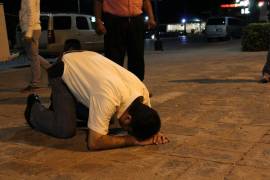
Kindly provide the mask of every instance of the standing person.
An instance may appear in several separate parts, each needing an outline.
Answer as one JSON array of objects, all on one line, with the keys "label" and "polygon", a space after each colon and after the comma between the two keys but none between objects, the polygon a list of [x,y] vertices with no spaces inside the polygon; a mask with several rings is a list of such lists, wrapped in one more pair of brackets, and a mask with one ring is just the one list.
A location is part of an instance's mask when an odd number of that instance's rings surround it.
[{"label": "standing person", "polygon": [[[52,106],[48,109],[43,106],[40,101],[38,96],[34,94],[29,95],[25,112],[25,117],[30,126],[37,130],[52,136],[60,138],[68,138],[74,136],[76,131],[76,104],[80,103],[89,108],[88,125],[89,130],[88,137],[88,147],[92,150],[108,149],[134,145],[163,144],[168,142],[168,139],[159,132],[161,124],[158,113],[150,107],[150,102],[149,93],[144,84],[132,73],[101,55],[94,52],[86,51],[80,52],[71,52],[64,55],[60,61],[47,70],[52,90]],[[130,135],[120,136],[114,136],[108,135],[109,130],[109,126],[112,121],[118,121],[121,127],[129,132]]]},{"label": "standing person", "polygon": [[39,55],[39,39],[41,34],[40,15],[40,0],[21,0],[21,8],[19,14],[20,26],[22,31],[24,48],[26,53],[27,58],[30,60],[31,72],[31,80],[28,86],[22,89],[21,91],[23,92],[32,91],[36,89],[41,88],[39,86],[41,75],[41,71],[40,66],[41,66],[46,69],[50,67],[50,63],[43,58]]},{"label": "standing person", "polygon": [[149,18],[148,21],[148,29],[152,28],[156,26],[153,13],[151,2],[150,0],[95,0],[96,31],[99,34],[105,34],[104,38],[104,42],[105,56],[123,67],[125,54],[127,51],[128,59],[128,70],[135,74],[142,82],[144,79],[144,71],[145,67],[144,60],[144,24],[143,9],[145,10]]}]

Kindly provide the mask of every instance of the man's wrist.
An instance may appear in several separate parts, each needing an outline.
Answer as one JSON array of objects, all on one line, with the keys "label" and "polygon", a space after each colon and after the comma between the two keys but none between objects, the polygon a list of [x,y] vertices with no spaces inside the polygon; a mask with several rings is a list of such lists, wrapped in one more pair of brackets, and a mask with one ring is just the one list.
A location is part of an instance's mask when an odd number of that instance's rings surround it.
[{"label": "man's wrist", "polygon": [[132,146],[137,145],[137,139],[136,141],[135,137],[131,136],[126,136],[125,141],[125,145],[128,146]]},{"label": "man's wrist", "polygon": [[96,18],[96,23],[98,24],[102,24],[103,26],[104,22],[99,18]]}]

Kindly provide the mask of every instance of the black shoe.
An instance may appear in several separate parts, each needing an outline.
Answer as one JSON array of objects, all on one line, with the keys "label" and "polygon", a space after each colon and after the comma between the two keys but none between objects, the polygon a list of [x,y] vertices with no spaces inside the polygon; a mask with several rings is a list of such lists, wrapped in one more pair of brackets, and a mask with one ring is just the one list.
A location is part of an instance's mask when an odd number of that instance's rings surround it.
[{"label": "black shoe", "polygon": [[262,78],[260,81],[260,83],[268,83],[269,82],[269,78]]},{"label": "black shoe", "polygon": [[24,114],[25,118],[27,122],[31,128],[34,128],[31,122],[30,121],[31,110],[33,105],[33,104],[38,103],[40,103],[39,96],[35,94],[30,94],[27,99],[27,103],[26,108]]}]

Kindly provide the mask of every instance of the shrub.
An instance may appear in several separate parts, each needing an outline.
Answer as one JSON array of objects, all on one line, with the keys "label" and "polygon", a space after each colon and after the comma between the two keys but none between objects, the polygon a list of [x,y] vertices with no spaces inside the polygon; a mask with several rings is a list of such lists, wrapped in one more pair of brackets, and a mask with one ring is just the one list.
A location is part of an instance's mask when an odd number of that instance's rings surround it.
[{"label": "shrub", "polygon": [[270,23],[252,23],[254,24],[250,24],[243,30],[242,45],[242,50],[245,51],[264,51],[269,49],[270,37]]}]

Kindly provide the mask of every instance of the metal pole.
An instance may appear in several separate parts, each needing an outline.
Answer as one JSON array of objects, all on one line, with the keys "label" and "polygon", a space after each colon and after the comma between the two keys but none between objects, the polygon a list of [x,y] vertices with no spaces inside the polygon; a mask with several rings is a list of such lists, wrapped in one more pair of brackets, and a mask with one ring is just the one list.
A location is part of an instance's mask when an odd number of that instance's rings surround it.
[{"label": "metal pole", "polygon": [[77,0],[78,11],[79,15],[81,11],[80,8],[80,0]]},{"label": "metal pole", "polygon": [[159,24],[158,9],[158,1],[156,0],[154,0],[155,13],[156,21],[157,25],[155,33],[156,39],[154,45],[154,49],[157,51],[162,51],[163,49],[163,45],[161,40],[160,39],[159,28]]}]

